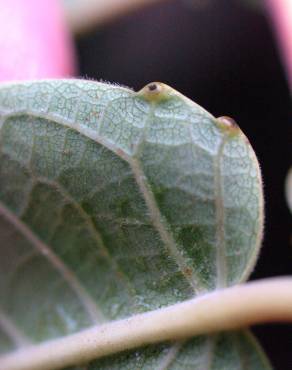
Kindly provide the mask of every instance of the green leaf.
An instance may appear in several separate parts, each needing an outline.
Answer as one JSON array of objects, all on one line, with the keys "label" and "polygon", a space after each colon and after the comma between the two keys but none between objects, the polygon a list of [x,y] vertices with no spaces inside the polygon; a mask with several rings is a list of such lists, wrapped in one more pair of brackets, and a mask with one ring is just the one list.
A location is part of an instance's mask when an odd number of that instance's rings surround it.
[{"label": "green leaf", "polygon": [[[262,235],[263,211],[262,188],[259,167],[254,153],[247,139],[233,121],[227,118],[216,119],[202,108],[166,85],[158,83],[149,84],[138,93],[122,87],[81,80],[51,81],[4,84],[0,87],[0,236],[1,249],[0,270],[0,342],[2,351],[12,350],[32,342],[39,342],[73,333],[83,328],[172,304],[212,290],[235,284],[246,280],[255,263]],[[252,369],[269,369],[266,359],[247,333],[238,333],[196,338],[183,343],[163,344],[109,357],[92,363],[89,369]]]},{"label": "green leaf", "polygon": [[208,337],[197,337],[188,341],[175,344],[171,347],[167,345],[158,345],[131,352],[108,357],[91,364],[90,370],[114,370],[125,369],[129,370],[136,369],[151,370],[155,369],[164,370],[224,370],[245,370],[249,369],[260,370],[264,370],[271,369],[270,365],[258,346],[254,339],[249,332],[242,332],[240,333],[233,333],[221,334]]}]

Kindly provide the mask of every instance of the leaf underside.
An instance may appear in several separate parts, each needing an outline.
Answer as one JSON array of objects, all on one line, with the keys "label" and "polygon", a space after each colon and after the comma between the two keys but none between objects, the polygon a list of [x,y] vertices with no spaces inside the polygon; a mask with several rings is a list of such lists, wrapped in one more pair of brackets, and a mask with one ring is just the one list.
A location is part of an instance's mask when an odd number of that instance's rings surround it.
[{"label": "leaf underside", "polygon": [[[0,89],[0,306],[0,349],[4,352],[78,331],[83,328],[179,302],[205,292],[235,284],[246,280],[256,260],[262,233],[262,187],[257,160],[246,138],[238,128],[218,120],[203,109],[166,85],[155,85],[160,89],[157,94],[147,86],[138,93],[121,87],[80,80],[53,80],[2,85]],[[185,342],[158,345],[109,357],[89,364],[86,369],[229,369],[269,369],[268,363],[250,335],[242,332],[198,338]]]}]

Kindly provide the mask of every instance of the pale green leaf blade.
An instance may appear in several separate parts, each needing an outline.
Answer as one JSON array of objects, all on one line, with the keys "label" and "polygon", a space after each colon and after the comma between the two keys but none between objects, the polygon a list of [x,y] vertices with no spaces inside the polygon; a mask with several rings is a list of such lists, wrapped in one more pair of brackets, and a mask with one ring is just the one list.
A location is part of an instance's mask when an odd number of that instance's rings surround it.
[{"label": "pale green leaf blade", "polygon": [[68,334],[90,325],[123,317],[182,301],[203,292],[234,284],[246,279],[254,264],[258,252],[262,231],[262,189],[258,164],[251,146],[239,129],[227,120],[217,120],[202,108],[163,84],[153,84],[136,93],[128,89],[89,81],[67,80],[33,82],[4,85],[0,88],[0,196],[1,273],[0,300],[3,350]]},{"label": "pale green leaf blade", "polygon": [[242,332],[227,333],[204,337],[197,337],[191,340],[177,343],[171,346],[162,344],[162,345],[153,346],[112,356],[93,362],[88,366],[88,370],[115,370],[124,369],[128,370],[137,369],[150,370],[154,369],[165,370],[245,370],[271,370],[271,367],[266,357],[252,335],[247,331]]}]

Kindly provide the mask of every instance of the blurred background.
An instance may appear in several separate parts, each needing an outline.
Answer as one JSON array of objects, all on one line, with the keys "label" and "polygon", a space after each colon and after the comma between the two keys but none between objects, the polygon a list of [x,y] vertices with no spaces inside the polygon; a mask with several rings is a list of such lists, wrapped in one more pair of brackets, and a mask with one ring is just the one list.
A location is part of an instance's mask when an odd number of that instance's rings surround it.
[{"label": "blurred background", "polygon": [[[289,47],[292,51],[292,29],[289,35],[289,19],[292,28],[292,4],[290,0],[271,0],[263,1],[241,0],[166,0],[162,1],[108,0],[90,1],[97,4],[96,8],[87,0],[68,0],[38,2],[33,0],[35,19],[38,19],[36,28],[10,40],[7,31],[0,30],[0,79],[7,79],[73,76],[119,83],[138,90],[151,81],[161,81],[170,85],[201,105],[216,116],[228,115],[234,118],[248,137],[257,154],[263,172],[266,206],[265,236],[259,261],[252,275],[252,279],[292,274],[292,217],[286,202],[284,188],[285,177],[292,162],[292,114],[291,95],[289,91],[289,73],[292,69],[292,58],[289,62]],[[274,325],[253,328],[276,370],[292,369],[292,325]],[[39,39],[34,45],[25,46],[10,56],[3,52],[5,43],[15,48],[24,37]],[[30,1],[10,0],[9,4],[17,3],[20,22],[10,25],[11,29],[26,27],[20,3],[27,8]],[[40,13],[46,20],[54,2],[56,8],[51,16],[49,24],[44,21],[40,22]],[[32,13],[27,13],[26,20],[31,22]],[[43,9],[45,2],[49,7]]]}]

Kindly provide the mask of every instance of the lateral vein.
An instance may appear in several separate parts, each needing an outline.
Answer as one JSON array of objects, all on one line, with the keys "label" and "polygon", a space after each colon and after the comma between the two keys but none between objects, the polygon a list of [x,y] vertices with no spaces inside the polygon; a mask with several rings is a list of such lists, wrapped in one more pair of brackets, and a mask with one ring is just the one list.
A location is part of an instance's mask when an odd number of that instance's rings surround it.
[{"label": "lateral vein", "polygon": [[186,341],[181,341],[177,342],[172,346],[171,347],[166,355],[158,366],[157,370],[168,370],[170,366],[174,361],[179,352],[183,346],[185,342]]},{"label": "lateral vein", "polygon": [[36,248],[39,252],[49,260],[56,270],[60,272],[60,273],[77,295],[86,309],[94,323],[99,323],[105,321],[103,315],[97,306],[75,275],[73,271],[71,271],[45,243],[40,239],[29,229],[27,225],[20,220],[0,201],[0,216],[4,217],[8,221]]},{"label": "lateral vein", "polygon": [[37,113],[32,111],[25,110],[12,113],[6,113],[1,116],[6,120],[13,117],[22,116],[20,115],[31,116],[37,118],[49,120],[68,128],[74,130],[78,132],[84,136],[100,144],[114,153],[119,157],[127,162],[131,159],[130,155],[120,148],[115,147],[110,141],[102,137],[98,134],[96,130],[77,123],[73,123],[65,120],[62,117],[47,113]]},{"label": "lateral vein", "polygon": [[222,184],[221,161],[223,154],[224,147],[227,139],[228,138],[224,137],[223,138],[214,161],[214,177],[215,199],[215,207],[216,229],[216,243],[217,251],[216,249],[217,273],[217,288],[222,288],[226,286],[227,280],[226,252],[225,247],[225,218],[224,205]]},{"label": "lateral vein", "polygon": [[31,342],[15,325],[10,319],[2,310],[0,307],[0,325],[2,329],[9,338],[13,341],[15,345],[19,348],[27,346],[31,344]]},{"label": "lateral vein", "polygon": [[201,290],[195,275],[194,271],[190,268],[182,254],[178,249],[175,241],[164,225],[160,211],[157,205],[153,194],[144,173],[142,172],[138,160],[133,159],[130,163],[135,179],[144,198],[150,213],[150,217],[154,226],[158,232],[166,248],[174,260],[177,264],[181,272],[184,276],[190,285],[193,289],[196,294]]},{"label": "lateral vein", "polygon": [[99,231],[88,214],[75,200],[60,184],[55,181],[50,181],[43,178],[39,178],[40,182],[56,188],[58,192],[62,195],[67,202],[73,204],[80,213],[85,221],[100,249],[102,254],[107,260],[111,265],[118,279],[121,280],[121,277],[129,292],[134,289],[130,284],[127,277],[123,271],[119,267],[110,254],[107,248]]}]

